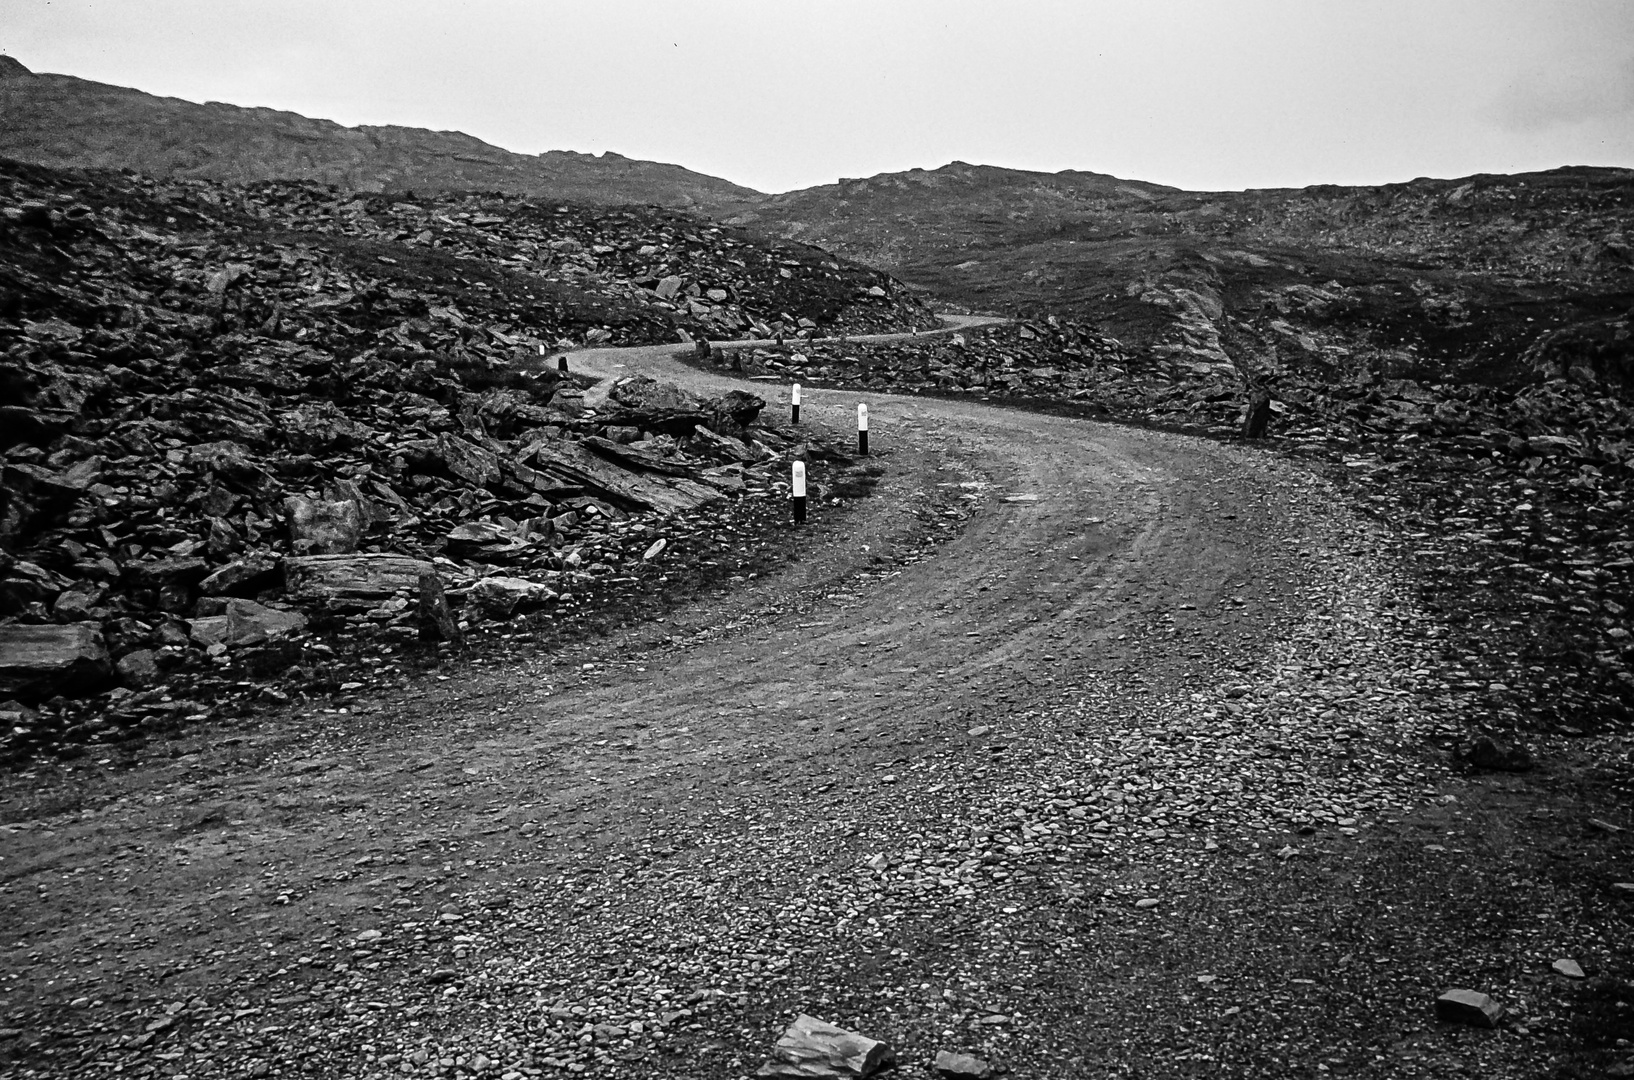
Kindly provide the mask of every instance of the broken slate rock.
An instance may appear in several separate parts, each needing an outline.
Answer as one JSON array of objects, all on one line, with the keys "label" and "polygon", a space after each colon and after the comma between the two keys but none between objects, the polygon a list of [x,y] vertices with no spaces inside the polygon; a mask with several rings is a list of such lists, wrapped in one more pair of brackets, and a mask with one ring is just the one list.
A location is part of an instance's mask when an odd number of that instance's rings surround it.
[{"label": "broken slate rock", "polygon": [[444,432],[437,436],[437,450],[443,462],[450,473],[475,485],[482,486],[498,482],[501,477],[498,460],[494,454],[470,441],[450,433]]},{"label": "broken slate rock", "polygon": [[279,560],[270,557],[248,557],[230,562],[210,574],[199,583],[200,592],[207,596],[226,596],[252,594],[273,584]]},{"label": "broken slate rock", "polygon": [[1464,757],[1475,768],[1490,771],[1523,772],[1532,770],[1534,762],[1529,752],[1522,747],[1506,745],[1484,734],[1475,738],[1465,750]]},{"label": "broken slate rock", "polygon": [[461,523],[449,532],[445,551],[451,554],[464,555],[480,555],[485,558],[492,559],[526,550],[528,545],[517,532],[495,523],[483,521]]},{"label": "broken slate rock", "polygon": [[507,617],[516,611],[542,605],[555,598],[559,594],[546,586],[520,578],[505,576],[489,576],[481,579],[471,586],[469,594],[471,600],[489,614],[498,617]]},{"label": "broken slate rock", "polygon": [[1439,996],[1435,1003],[1436,1016],[1440,1021],[1494,1029],[1505,1010],[1486,994],[1468,989],[1449,989]]},{"label": "broken slate rock", "polygon": [[8,700],[0,703],[0,725],[7,727],[25,727],[30,726],[38,720],[38,713],[33,709],[16,700]]},{"label": "broken slate rock", "polygon": [[101,690],[112,677],[113,667],[99,628],[95,623],[80,622],[63,625],[22,625],[0,626],[0,692],[27,700],[40,700],[59,694],[70,697],[88,696]]},{"label": "broken slate rock", "polygon": [[450,609],[441,579],[434,573],[421,574],[418,585],[419,609],[419,635],[422,640],[433,641],[446,641],[456,645],[462,645],[464,640],[462,632]]},{"label": "broken slate rock", "polygon": [[192,640],[205,647],[219,643],[230,648],[261,644],[288,636],[305,628],[307,619],[299,613],[269,608],[249,600],[235,598],[227,601],[224,614],[194,619],[189,627]]},{"label": "broken slate rock", "polygon": [[755,1075],[766,1078],[866,1078],[895,1062],[895,1052],[888,1044],[838,1027],[802,1013],[788,1027],[774,1049],[770,1058]]},{"label": "broken slate rock", "polygon": [[139,649],[131,652],[120,658],[115,666],[121,683],[128,687],[143,689],[156,685],[163,676],[157,662],[157,653],[150,649]]},{"label": "broken slate rock", "polygon": [[208,564],[202,557],[186,556],[134,562],[126,565],[125,572],[132,581],[143,586],[160,587],[168,585],[191,586],[201,581],[208,573]]},{"label": "broken slate rock", "polygon": [[765,405],[765,401],[758,396],[739,390],[731,390],[717,401],[711,402],[711,416],[710,428],[718,434],[733,437],[742,437],[754,422]]},{"label": "broken slate rock", "polygon": [[399,592],[412,594],[418,590],[421,575],[434,572],[433,564],[424,560],[387,553],[361,553],[346,555],[321,555],[290,557],[284,560],[286,589],[293,598],[347,602],[377,601]]},{"label": "broken slate rock", "polygon": [[985,1080],[992,1075],[992,1069],[986,1061],[970,1055],[949,1052],[944,1050],[938,1052],[933,1062],[933,1069],[939,1076],[953,1080]]},{"label": "broken slate rock", "polygon": [[60,594],[52,605],[52,614],[58,619],[69,622],[95,621],[97,616],[93,612],[105,593],[105,588],[93,582],[85,581]]},{"label": "broken slate rock", "polygon": [[1575,960],[1568,958],[1562,958],[1555,961],[1552,965],[1552,969],[1557,973],[1569,979],[1585,979],[1586,975],[1583,969]]},{"label": "broken slate rock", "polygon": [[298,552],[313,554],[345,554],[355,551],[367,526],[357,504],[351,500],[318,500],[296,495],[286,499],[284,506],[292,547]]}]

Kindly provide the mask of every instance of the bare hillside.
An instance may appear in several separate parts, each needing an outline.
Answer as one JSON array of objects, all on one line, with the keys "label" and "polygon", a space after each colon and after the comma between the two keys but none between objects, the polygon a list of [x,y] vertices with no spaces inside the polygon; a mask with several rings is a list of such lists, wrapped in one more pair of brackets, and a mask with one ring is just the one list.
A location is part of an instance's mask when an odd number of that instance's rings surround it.
[{"label": "bare hillside", "polygon": [[50,167],[127,168],[159,178],[196,178],[241,183],[269,180],[307,180],[363,192],[486,190],[603,204],[636,203],[709,210],[726,202],[757,197],[752,190],[675,165],[630,159],[611,152],[597,156],[557,150],[534,156],[513,153],[462,133],[401,127],[349,127],[278,110],[242,107],[216,102],[199,104],[63,75],[32,73],[15,59],[0,56],[0,155]]}]

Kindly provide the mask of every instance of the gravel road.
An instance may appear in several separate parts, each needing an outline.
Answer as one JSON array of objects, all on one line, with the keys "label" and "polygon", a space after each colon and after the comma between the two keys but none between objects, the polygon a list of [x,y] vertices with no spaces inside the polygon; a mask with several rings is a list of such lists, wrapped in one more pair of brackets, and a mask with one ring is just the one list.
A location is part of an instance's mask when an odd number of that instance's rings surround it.
[{"label": "gravel road", "polygon": [[[1453,902],[1466,786],[1432,750],[1463,728],[1435,708],[1434,624],[1417,612],[1383,535],[1344,509],[1323,482],[1270,455],[1195,439],[929,399],[807,392],[803,420],[844,433],[867,399],[879,487],[842,513],[818,491],[794,561],[681,612],[549,655],[471,662],[444,676],[374,688],[354,706],[293,711],[249,732],[204,733],[178,758],[124,770],[84,765],[4,780],[0,1075],[735,1077],[753,1072],[787,1020],[802,1010],[895,1043],[905,1077],[925,1077],[938,1048],[981,1055],[1017,1077],[1132,1075],[1530,1075],[1552,1051],[1537,1035],[1437,1029],[1427,1005],[1446,979],[1465,975],[1496,994],[1563,947],[1556,929],[1499,909],[1504,964]],[[687,368],[658,349],[573,355],[579,371],[655,374],[707,393],[745,384]],[[1492,904],[1578,905],[1567,887],[1518,881],[1491,887]],[[787,387],[755,382],[773,423],[787,415]],[[1522,1011],[1548,1031],[1548,992],[1533,986]],[[1435,828],[1441,855],[1398,836]],[[1372,899],[1395,890],[1432,899],[1397,907]]]}]

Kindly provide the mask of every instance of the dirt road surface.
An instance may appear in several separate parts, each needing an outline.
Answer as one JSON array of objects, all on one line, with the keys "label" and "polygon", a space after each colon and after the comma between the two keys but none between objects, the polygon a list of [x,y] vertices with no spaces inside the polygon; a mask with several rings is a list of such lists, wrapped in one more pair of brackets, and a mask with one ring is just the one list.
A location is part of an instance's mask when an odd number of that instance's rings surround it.
[{"label": "dirt road surface", "polygon": [[[945,401],[858,395],[808,390],[803,421],[850,437],[858,400],[869,402],[877,489],[843,510],[819,490],[806,528],[785,533],[794,561],[660,620],[549,654],[479,658],[438,675],[188,735],[168,758],[85,760],[4,778],[0,842],[0,1072],[7,1076],[736,1076],[752,1074],[786,1022],[802,1010],[894,1042],[904,1076],[925,1077],[937,1049],[976,1053],[1015,1077],[1134,1075],[1530,1075],[1566,1038],[1547,970],[1561,930],[1597,918],[1589,891],[1528,869],[1489,881],[1482,859],[1510,789],[1450,776],[1437,747],[1461,729],[1428,696],[1436,626],[1416,612],[1382,535],[1340,507],[1324,483],[1263,453],[1194,439]],[[694,372],[657,349],[573,354],[579,371],[654,374],[704,392],[746,385],[768,398],[767,420],[786,424],[787,387]],[[1449,984],[1505,993],[1532,1033],[1438,1027],[1428,1005]],[[1541,927],[1528,913],[1569,910],[1574,920]]]}]

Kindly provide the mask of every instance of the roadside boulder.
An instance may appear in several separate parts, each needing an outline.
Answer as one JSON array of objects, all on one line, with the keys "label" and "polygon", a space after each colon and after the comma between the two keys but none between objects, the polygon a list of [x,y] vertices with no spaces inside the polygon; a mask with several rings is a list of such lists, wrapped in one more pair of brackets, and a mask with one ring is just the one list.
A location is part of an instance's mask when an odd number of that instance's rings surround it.
[{"label": "roadside boulder", "polygon": [[731,437],[743,437],[765,406],[764,399],[741,390],[733,390],[719,398],[709,402],[711,417],[710,428],[718,434]]},{"label": "roadside boulder", "polygon": [[895,1050],[888,1044],[842,1028],[802,1013],[789,1026],[774,1048],[770,1059],[755,1073],[759,1078],[867,1078],[895,1062]]},{"label": "roadside boulder", "polygon": [[464,635],[450,609],[445,591],[439,576],[433,572],[420,575],[418,586],[418,598],[419,636],[424,641],[446,641],[456,645],[464,645]]},{"label": "roadside boulder", "polygon": [[937,1053],[932,1066],[937,1075],[948,1080],[985,1080],[992,1075],[992,1068],[985,1060],[970,1055],[950,1052],[944,1050]]},{"label": "roadside boulder", "polygon": [[291,597],[304,600],[326,601],[343,605],[372,604],[400,592],[412,594],[418,590],[421,575],[435,572],[433,565],[425,560],[388,553],[347,554],[298,556],[284,559],[286,589]]},{"label": "roadside boulder", "polygon": [[519,610],[541,606],[559,595],[547,586],[516,577],[504,576],[491,576],[480,579],[470,587],[469,598],[491,616],[507,617]]},{"label": "roadside boulder", "polygon": [[236,598],[227,600],[223,614],[198,618],[191,621],[190,632],[191,639],[205,647],[219,643],[230,648],[261,644],[298,632],[306,627],[306,618],[299,613],[269,608],[250,600]]},{"label": "roadside boulder", "polygon": [[139,649],[131,652],[120,658],[115,667],[122,685],[137,689],[144,689],[157,684],[163,676],[157,662],[157,653],[151,649]]},{"label": "roadside boulder", "polygon": [[1471,989],[1450,989],[1441,994],[1435,1001],[1436,1016],[1440,1021],[1485,1028],[1496,1028],[1505,1010],[1488,995]]},{"label": "roadside boulder", "polygon": [[99,627],[95,623],[77,622],[64,625],[22,625],[0,626],[0,693],[36,701],[56,695],[71,697],[89,696],[102,690],[112,678],[113,667]]}]

